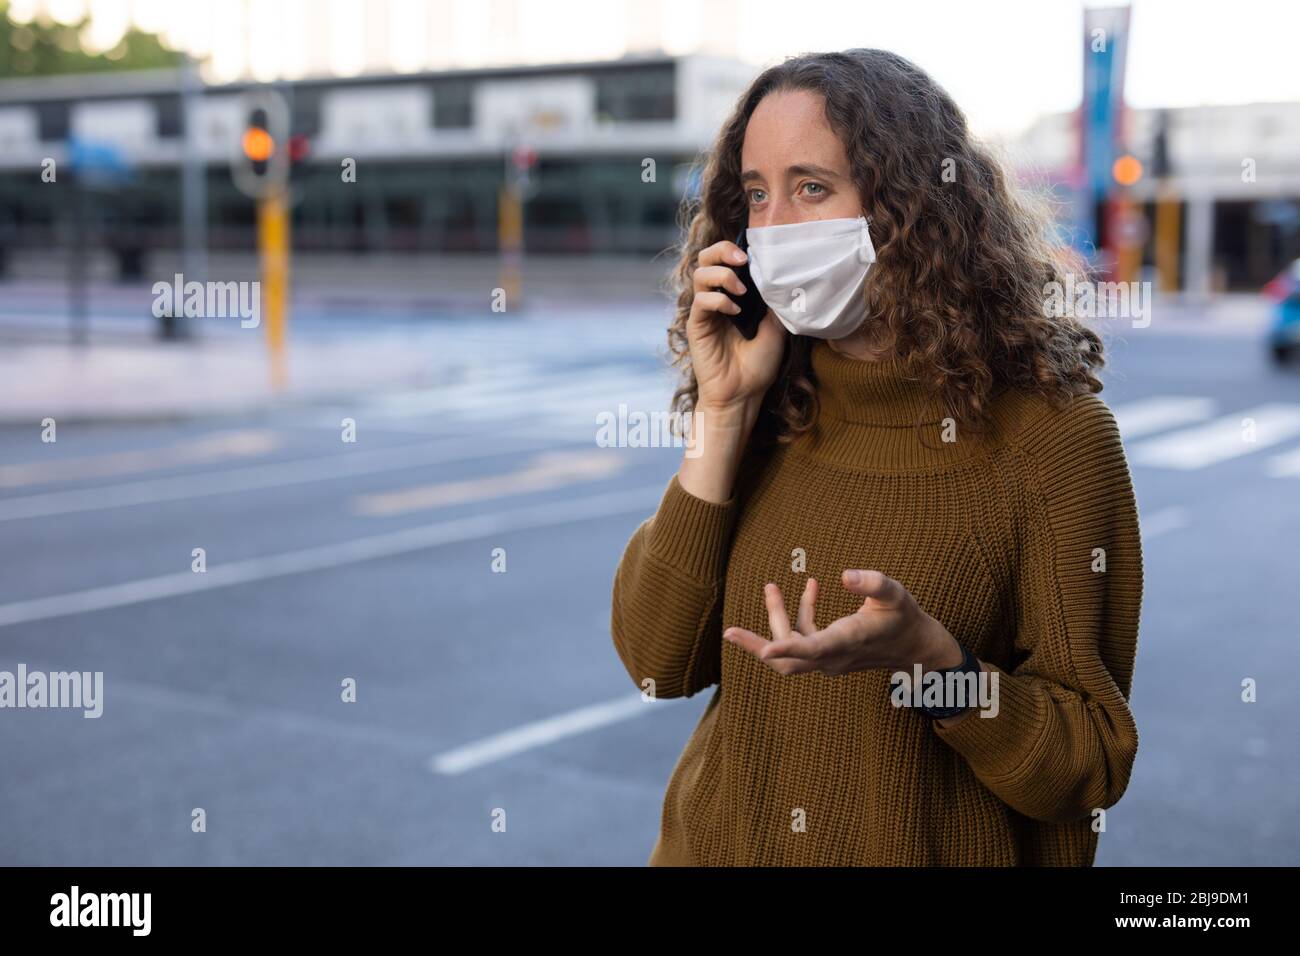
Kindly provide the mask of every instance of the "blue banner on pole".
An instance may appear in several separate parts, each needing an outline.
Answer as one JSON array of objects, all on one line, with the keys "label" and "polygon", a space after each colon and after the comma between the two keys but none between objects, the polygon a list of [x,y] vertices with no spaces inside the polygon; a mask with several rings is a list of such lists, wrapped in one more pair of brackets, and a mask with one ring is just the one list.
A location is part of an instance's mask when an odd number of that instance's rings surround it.
[{"label": "blue banner on pole", "polygon": [[1080,115],[1080,162],[1082,169],[1082,199],[1078,211],[1079,227],[1075,232],[1077,246],[1084,253],[1094,249],[1099,232],[1095,209],[1110,195],[1113,186],[1112,168],[1122,143],[1123,96],[1130,9],[1124,7],[1086,8],[1084,14],[1083,92]]}]

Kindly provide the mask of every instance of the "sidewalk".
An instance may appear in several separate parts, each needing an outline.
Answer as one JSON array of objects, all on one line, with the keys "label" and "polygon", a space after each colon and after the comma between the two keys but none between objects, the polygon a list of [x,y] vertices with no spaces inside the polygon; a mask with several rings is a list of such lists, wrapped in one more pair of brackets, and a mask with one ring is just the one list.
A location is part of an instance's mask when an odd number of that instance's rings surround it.
[{"label": "sidewalk", "polygon": [[[1152,303],[1150,331],[1186,334],[1262,336],[1272,319],[1274,305],[1261,295],[1250,293],[1221,294],[1207,301],[1194,295],[1157,293]],[[1112,324],[1118,330],[1130,324],[1116,319]]]},{"label": "sidewalk", "polygon": [[0,347],[0,423],[36,425],[47,416],[59,422],[81,420],[163,420],[238,413],[347,398],[381,390],[426,387],[435,383],[443,367],[429,351],[392,336],[373,341],[357,336],[344,339],[293,341],[289,350],[288,385],[278,393],[272,389],[269,359],[260,340],[207,339],[197,343],[97,343],[81,347],[65,344],[5,344]]}]

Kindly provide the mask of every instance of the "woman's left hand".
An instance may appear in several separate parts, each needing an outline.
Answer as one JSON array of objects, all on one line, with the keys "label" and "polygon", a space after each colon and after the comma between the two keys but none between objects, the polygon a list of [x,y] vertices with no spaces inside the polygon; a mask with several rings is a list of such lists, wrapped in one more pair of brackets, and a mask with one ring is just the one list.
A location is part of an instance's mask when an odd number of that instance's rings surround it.
[{"label": "woman's left hand", "polygon": [[799,604],[796,626],[792,631],[779,587],[769,582],[764,589],[773,640],[768,640],[739,627],[726,628],[723,636],[782,674],[818,672],[833,676],[866,669],[908,670],[919,662],[925,671],[957,666],[963,657],[960,645],[942,624],[926,613],[903,585],[876,570],[846,570],[843,574],[844,588],[865,598],[861,608],[818,631],[814,616],[818,585],[810,576]]}]

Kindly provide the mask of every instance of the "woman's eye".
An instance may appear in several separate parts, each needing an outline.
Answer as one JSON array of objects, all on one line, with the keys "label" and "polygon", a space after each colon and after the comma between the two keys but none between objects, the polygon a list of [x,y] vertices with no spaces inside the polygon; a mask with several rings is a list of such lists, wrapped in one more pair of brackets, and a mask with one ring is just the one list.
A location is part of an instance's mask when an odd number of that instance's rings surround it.
[{"label": "woman's eye", "polygon": [[751,204],[762,202],[765,194],[762,190],[750,190],[749,195]]},{"label": "woman's eye", "polygon": [[820,195],[825,192],[825,188],[819,183],[805,183],[805,188],[814,190],[818,191],[809,194],[811,195]]}]

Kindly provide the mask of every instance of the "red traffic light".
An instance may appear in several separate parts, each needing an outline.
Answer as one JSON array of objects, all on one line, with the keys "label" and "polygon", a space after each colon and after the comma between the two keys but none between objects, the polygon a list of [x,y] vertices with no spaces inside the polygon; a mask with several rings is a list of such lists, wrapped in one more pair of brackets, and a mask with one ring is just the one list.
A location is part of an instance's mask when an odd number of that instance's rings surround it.
[{"label": "red traffic light", "polygon": [[289,138],[287,145],[287,152],[288,158],[291,163],[297,163],[307,158],[310,153],[310,141],[307,136],[301,134],[297,134]]},{"label": "red traffic light", "polygon": [[529,146],[521,145],[514,148],[513,153],[513,163],[516,169],[520,171],[527,171],[537,163],[538,155],[535,149]]}]

